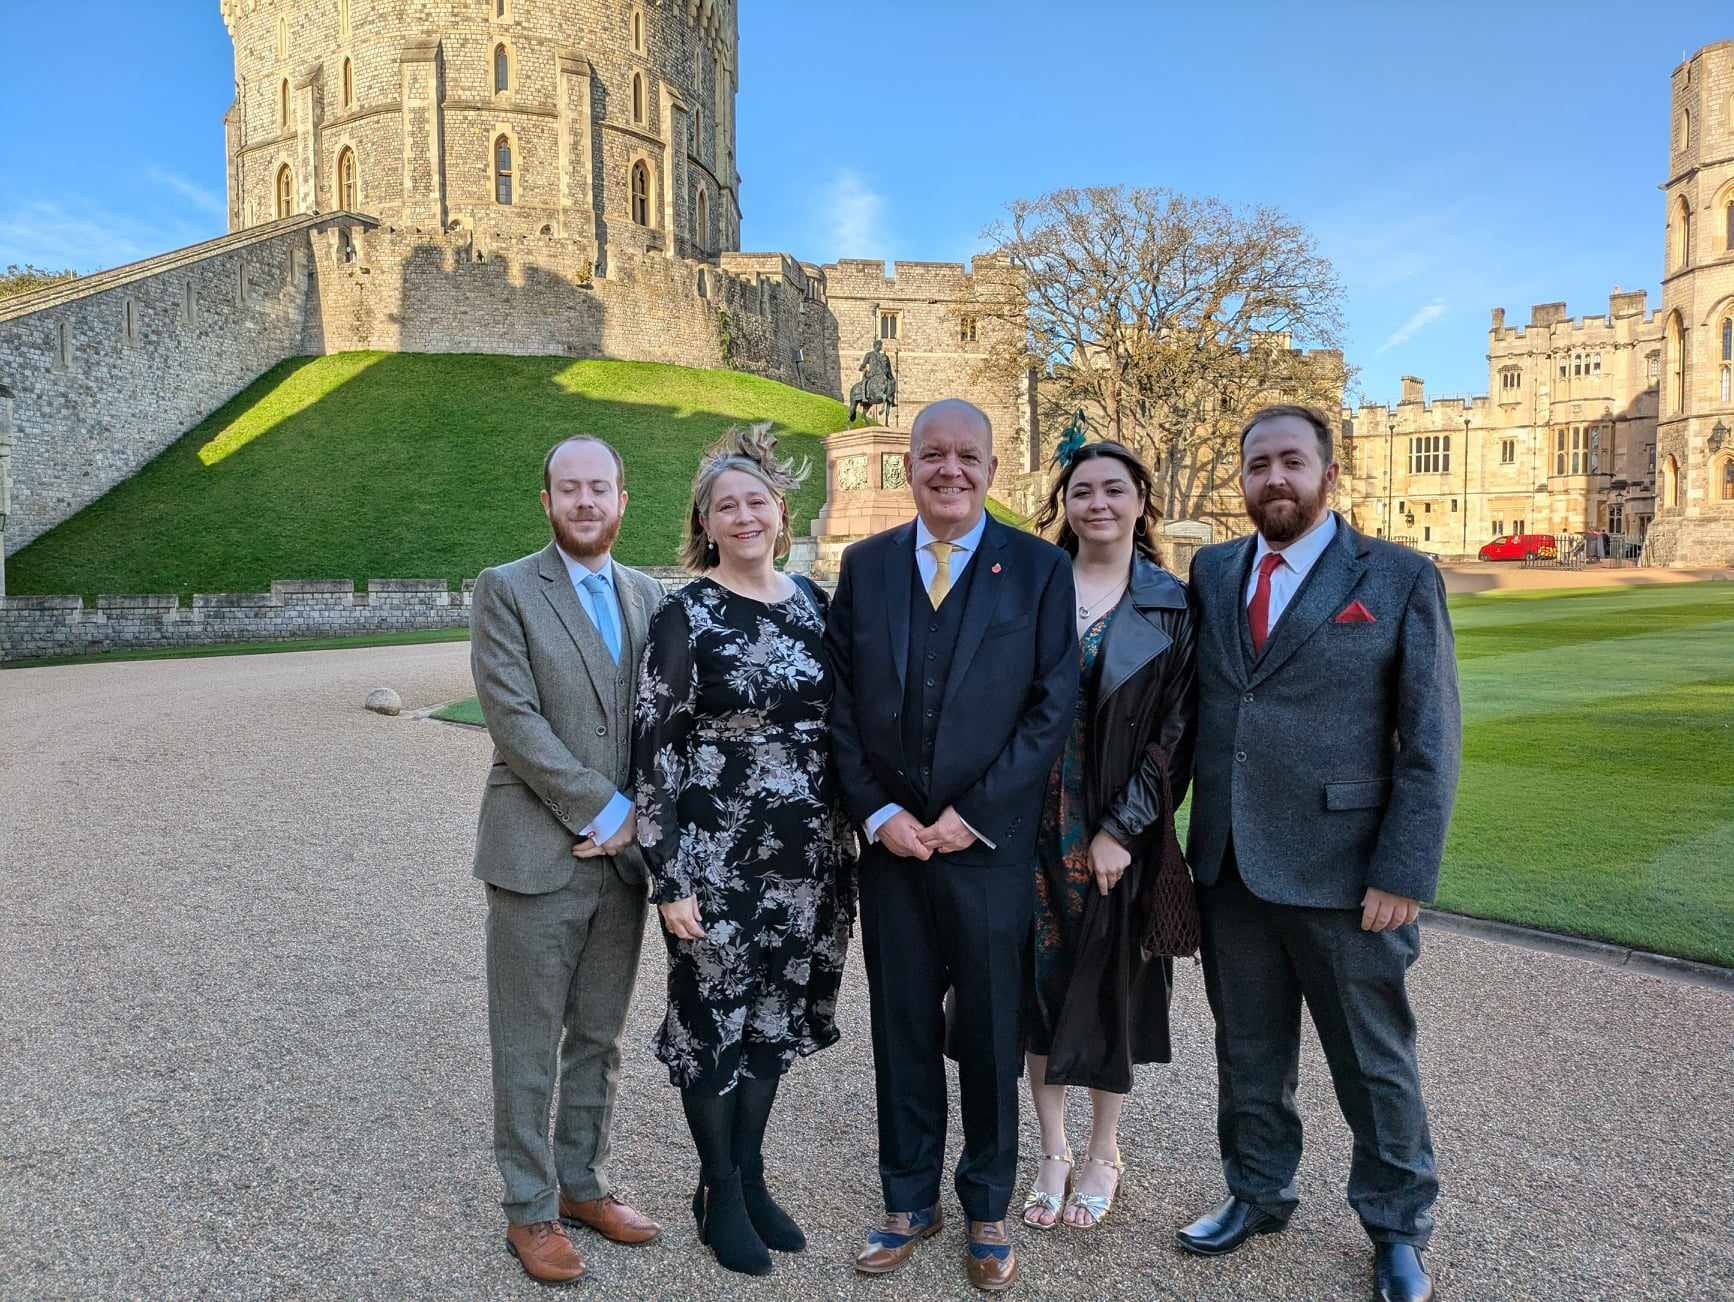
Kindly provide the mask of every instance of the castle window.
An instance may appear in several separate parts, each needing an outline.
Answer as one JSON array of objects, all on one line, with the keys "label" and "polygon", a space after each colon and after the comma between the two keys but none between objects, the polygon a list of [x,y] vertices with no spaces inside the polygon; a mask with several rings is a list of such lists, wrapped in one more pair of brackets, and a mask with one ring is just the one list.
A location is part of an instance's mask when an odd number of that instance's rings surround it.
[{"label": "castle window", "polygon": [[649,226],[649,173],[645,162],[639,161],[632,165],[630,176],[631,216],[633,222],[642,226]]},{"label": "castle window", "polygon": [[1729,365],[1725,364],[1720,368],[1719,392],[1720,402],[1726,405],[1730,402],[1730,381],[1731,371]]},{"label": "castle window", "polygon": [[1648,381],[1653,384],[1659,380],[1660,366],[1659,353],[1653,351],[1647,355],[1646,365]]},{"label": "castle window", "polygon": [[1726,362],[1734,361],[1734,319],[1725,319],[1722,324],[1721,331],[1721,361]]},{"label": "castle window", "polygon": [[124,340],[128,346],[134,346],[138,343],[137,326],[137,309],[134,301],[129,298],[125,301],[123,318]]},{"label": "castle window", "polygon": [[1730,201],[1725,208],[1725,227],[1724,238],[1726,251],[1734,252],[1734,201]]},{"label": "castle window", "polygon": [[1671,454],[1664,459],[1662,466],[1662,505],[1676,508],[1680,505],[1679,494],[1679,473],[1677,459]]},{"label": "castle window", "polygon": [[645,103],[644,82],[641,74],[635,73],[632,80],[632,116],[634,124],[643,125],[645,121]]},{"label": "castle window", "polygon": [[1515,464],[1516,440],[1511,438],[1501,440],[1500,457],[1500,464],[1506,465]]},{"label": "castle window", "polygon": [[69,325],[64,321],[57,324],[56,352],[58,368],[62,370],[70,369],[72,362],[72,346]]},{"label": "castle window", "polygon": [[1601,371],[1601,359],[1600,354],[1594,354],[1592,359],[1593,373],[1599,375]]},{"label": "castle window", "polygon": [[1688,147],[1690,132],[1690,110],[1682,108],[1677,120],[1675,148],[1682,151]]},{"label": "castle window", "polygon": [[1572,373],[1573,377],[1580,377],[1583,373],[1583,359],[1581,355],[1574,354],[1572,358]]},{"label": "castle window", "polygon": [[494,16],[497,21],[506,21],[510,16],[510,0],[495,0],[494,8],[495,12]]},{"label": "castle window", "polygon": [[352,62],[348,57],[343,60],[342,75],[342,97],[344,108],[352,107],[354,102],[353,75],[353,67]]},{"label": "castle window", "polygon": [[506,93],[510,88],[510,61],[506,46],[502,44],[497,46],[494,52],[494,89],[496,94]]},{"label": "castle window", "polygon": [[290,166],[285,164],[278,171],[276,185],[276,204],[277,216],[279,220],[292,216],[294,211],[293,184],[293,176]]},{"label": "castle window", "polygon": [[879,338],[883,340],[896,340],[899,336],[899,313],[892,311],[880,312],[879,323]]},{"label": "castle window", "polygon": [[1568,360],[1562,356],[1559,366],[1559,377],[1562,379],[1567,378],[1568,372]]},{"label": "castle window", "polygon": [[977,319],[972,316],[964,316],[960,324],[960,344],[972,344],[977,342]]},{"label": "castle window", "polygon": [[1410,474],[1433,473],[1442,473],[1450,471],[1450,447],[1451,439],[1449,435],[1414,436],[1410,440]]},{"label": "castle window", "polygon": [[340,38],[347,40],[351,34],[350,9],[350,0],[338,0]]},{"label": "castle window", "polygon": [[279,108],[280,112],[280,128],[287,133],[290,127],[290,87],[287,79],[283,79],[280,84]]},{"label": "castle window", "polygon": [[631,17],[631,40],[633,52],[641,54],[644,52],[644,17],[642,11],[634,10]]},{"label": "castle window", "polygon": [[1556,462],[1555,475],[1564,475],[1566,471],[1566,444],[1567,432],[1563,428],[1557,431],[1556,442]]},{"label": "castle window", "polygon": [[345,148],[340,153],[338,160],[338,206],[345,211],[358,211],[357,163],[353,149]]},{"label": "castle window", "polygon": [[279,17],[277,31],[277,57],[280,62],[288,58],[288,27],[286,17]]},{"label": "castle window", "polygon": [[196,289],[193,280],[189,277],[183,285],[182,321],[187,324],[193,324],[196,318]]},{"label": "castle window", "polygon": [[503,134],[496,141],[494,147],[495,164],[496,202],[504,207],[513,203],[513,178],[514,172],[511,140]]},{"label": "castle window", "polygon": [[1685,350],[1686,337],[1679,313],[1676,311],[1670,315],[1665,330],[1664,341],[1668,356],[1669,393],[1669,406],[1673,414],[1683,413],[1684,401]]},{"label": "castle window", "polygon": [[1720,479],[1720,499],[1724,501],[1734,501],[1734,458],[1725,458],[1722,463]]},{"label": "castle window", "polygon": [[1517,368],[1506,368],[1501,371],[1501,388],[1508,393],[1518,391],[1521,386],[1521,370]]},{"label": "castle window", "polygon": [[710,244],[708,201],[707,192],[701,188],[698,192],[696,202],[696,226],[694,238],[700,249],[708,249]]},{"label": "castle window", "polygon": [[1686,199],[1682,194],[1674,204],[1670,223],[1671,251],[1671,260],[1673,269],[1678,270],[1683,268],[1688,264],[1690,244],[1690,208]]}]

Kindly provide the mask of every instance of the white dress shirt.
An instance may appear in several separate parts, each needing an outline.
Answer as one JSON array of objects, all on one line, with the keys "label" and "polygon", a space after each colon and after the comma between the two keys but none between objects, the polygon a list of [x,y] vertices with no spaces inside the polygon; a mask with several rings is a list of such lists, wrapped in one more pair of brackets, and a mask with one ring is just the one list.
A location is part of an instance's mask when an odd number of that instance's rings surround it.
[{"label": "white dress shirt", "polygon": [[[601,636],[595,603],[597,598],[584,581],[592,575],[600,576],[604,583],[622,656],[629,653],[625,624],[621,610],[610,554],[587,561],[576,560],[555,544],[567,570],[570,581],[583,609]],[[582,830],[583,834],[599,844],[608,840],[616,834],[633,808],[633,800],[617,790],[599,814]]]},{"label": "white dress shirt", "polygon": [[1280,554],[1283,563],[1276,566],[1270,575],[1270,594],[1266,626],[1267,632],[1274,632],[1278,621],[1292,598],[1334,537],[1337,527],[1335,511],[1327,511],[1321,520],[1306,533],[1280,550],[1270,546],[1262,534],[1257,535],[1254,559],[1244,595],[1244,604],[1249,606],[1256,592],[1259,566],[1266,554]]},{"label": "white dress shirt", "polygon": [[[951,588],[955,588],[981,543],[988,522],[985,510],[970,531],[952,542],[948,572]],[[937,560],[929,546],[937,540],[919,514],[915,523],[915,554],[917,567],[924,591],[930,587],[937,569]],[[903,806],[894,802],[877,809],[865,822],[868,843],[876,843],[878,831],[886,821],[903,810]],[[964,823],[970,832],[991,849],[998,847]]]}]

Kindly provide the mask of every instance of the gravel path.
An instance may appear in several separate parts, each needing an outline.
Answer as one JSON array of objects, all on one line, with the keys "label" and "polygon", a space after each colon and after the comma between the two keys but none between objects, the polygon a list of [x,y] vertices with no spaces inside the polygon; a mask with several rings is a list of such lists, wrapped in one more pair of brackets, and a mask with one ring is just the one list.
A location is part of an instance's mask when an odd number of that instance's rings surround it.
[{"label": "gravel path", "polygon": [[[466,647],[451,645],[15,671],[0,674],[0,1288],[4,1297],[541,1297],[504,1251],[491,1158],[480,893],[467,868],[487,741],[477,732],[359,709],[369,687],[393,685],[410,711],[469,693]],[[1412,983],[1424,1030],[1423,1061],[1445,1191],[1430,1262],[1445,1298],[1734,1297],[1734,994],[1434,931]],[[797,1066],[787,1081],[771,1163],[773,1182],[807,1226],[814,1245],[761,1282],[724,1275],[698,1245],[685,1209],[695,1169],[673,1094],[645,1045],[660,1008],[662,947],[650,943],[629,1032],[615,1142],[624,1193],[671,1227],[662,1245],[626,1250],[579,1233],[593,1270],[583,1296],[963,1298],[960,1219],[948,1192],[949,1229],[897,1277],[858,1283],[848,1266],[861,1229],[876,1215],[870,1054],[860,965],[851,960],[842,1045]],[[1019,1234],[1026,1295],[1348,1299],[1368,1295],[1370,1253],[1342,1196],[1349,1144],[1315,1043],[1307,1051],[1301,1095],[1309,1136],[1294,1227],[1217,1263],[1184,1258],[1171,1247],[1172,1229],[1218,1198],[1209,1025],[1196,968],[1179,978],[1175,1065],[1141,1072],[1123,1136],[1128,1179],[1110,1221],[1096,1233]]]}]

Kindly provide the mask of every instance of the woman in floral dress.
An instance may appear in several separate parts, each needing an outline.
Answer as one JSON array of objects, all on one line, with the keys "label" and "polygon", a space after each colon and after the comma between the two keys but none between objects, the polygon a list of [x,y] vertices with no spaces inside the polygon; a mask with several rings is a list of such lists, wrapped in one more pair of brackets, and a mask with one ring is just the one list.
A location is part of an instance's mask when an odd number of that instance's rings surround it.
[{"label": "woman in floral dress", "polygon": [[765,1183],[762,1144],[780,1078],[796,1060],[836,1042],[835,1008],[853,916],[853,879],[829,753],[828,718],[833,686],[823,646],[825,599],[810,582],[781,575],[773,565],[788,549],[786,494],[801,481],[763,426],[730,435],[707,455],[695,482],[684,561],[703,576],[668,598],[652,620],[635,709],[634,761],[638,833],[664,924],[669,956],[667,1013],[653,1043],[681,1095],[702,1168],[693,1208],[701,1236],[726,1268],[755,1275],[772,1269],[767,1248],[799,1252],[805,1235],[772,1198]]}]

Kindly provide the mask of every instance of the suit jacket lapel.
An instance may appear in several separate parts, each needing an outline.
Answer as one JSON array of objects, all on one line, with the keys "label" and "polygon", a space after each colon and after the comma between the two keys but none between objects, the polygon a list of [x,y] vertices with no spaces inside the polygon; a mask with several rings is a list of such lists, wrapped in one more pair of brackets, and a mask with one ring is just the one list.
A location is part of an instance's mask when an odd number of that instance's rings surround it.
[{"label": "suit jacket lapel", "polygon": [[1262,681],[1288,660],[1324,621],[1340,611],[1364,573],[1365,566],[1359,557],[1359,538],[1340,516],[1336,524],[1336,533],[1272,629],[1263,654],[1254,664],[1249,686]]},{"label": "suit jacket lapel", "polygon": [[994,569],[999,552],[1005,547],[1005,527],[989,517],[978,552],[969,562],[971,571],[966,602],[959,627],[958,638],[950,667],[941,707],[949,705],[961,686],[997,606],[1002,576]]},{"label": "suit jacket lapel", "polygon": [[886,550],[884,566],[885,618],[890,640],[890,647],[897,674],[900,691],[906,683],[909,642],[909,611],[912,594],[915,526],[911,523],[902,527],[892,546]]},{"label": "suit jacket lapel", "polygon": [[1254,659],[1245,607],[1245,590],[1251,572],[1252,558],[1256,551],[1256,534],[1250,534],[1241,542],[1237,549],[1227,554],[1223,561],[1224,579],[1229,585],[1225,600],[1217,602],[1216,616],[1221,643],[1239,669],[1238,679],[1244,684],[1251,673]]},{"label": "suit jacket lapel", "polygon": [[1130,590],[1122,600],[1123,608],[1113,613],[1106,631],[1101,652],[1101,668],[1096,700],[1098,712],[1105,707],[1114,693],[1151,661],[1168,649],[1173,639],[1145,612],[1166,609],[1184,609],[1186,602],[1184,594],[1176,585],[1164,585],[1148,572],[1155,570],[1148,561],[1136,556],[1133,561]]},{"label": "suit jacket lapel", "polygon": [[563,560],[554,545],[550,545],[541,555],[540,571],[544,595],[567,630],[579,652],[591,685],[604,712],[609,710],[612,700],[612,690],[603,691],[603,685],[611,683],[615,664],[578,598]]},{"label": "suit jacket lapel", "polygon": [[613,567],[614,585],[622,611],[625,628],[625,639],[622,653],[629,665],[636,665],[647,640],[650,613],[640,587],[624,569],[616,563]]}]

